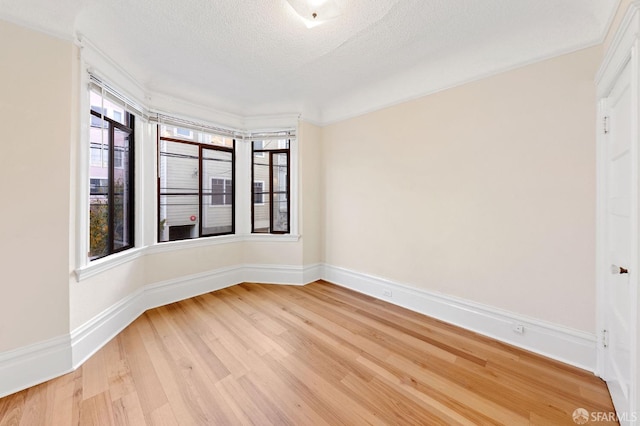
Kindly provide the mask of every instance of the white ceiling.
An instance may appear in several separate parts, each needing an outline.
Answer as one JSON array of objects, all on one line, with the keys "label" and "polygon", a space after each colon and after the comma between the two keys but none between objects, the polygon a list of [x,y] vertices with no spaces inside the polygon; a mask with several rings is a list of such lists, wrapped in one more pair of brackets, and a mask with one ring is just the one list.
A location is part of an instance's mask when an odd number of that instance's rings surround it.
[{"label": "white ceiling", "polygon": [[620,0],[335,0],[341,12],[340,17],[309,30],[284,0],[0,0],[0,17],[66,38],[82,34],[132,76],[151,94],[162,94],[242,116],[265,115],[302,112],[304,119],[320,123],[329,123],[537,60],[580,49],[601,42]]}]

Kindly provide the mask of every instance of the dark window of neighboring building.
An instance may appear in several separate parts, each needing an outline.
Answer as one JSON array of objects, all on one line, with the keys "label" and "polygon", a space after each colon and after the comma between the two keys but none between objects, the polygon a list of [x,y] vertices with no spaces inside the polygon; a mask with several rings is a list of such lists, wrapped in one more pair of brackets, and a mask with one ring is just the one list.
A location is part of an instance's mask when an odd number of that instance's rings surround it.
[{"label": "dark window of neighboring building", "polygon": [[231,205],[233,201],[233,189],[232,180],[230,179],[212,178],[211,183],[212,196],[211,197],[211,205]]},{"label": "dark window of neighboring building", "polygon": [[263,204],[264,202],[264,182],[260,181],[254,181],[253,184],[253,203],[256,204]]},{"label": "dark window of neighboring building", "polygon": [[95,179],[91,178],[90,181],[90,195],[104,195],[108,193],[109,182],[108,179]]}]

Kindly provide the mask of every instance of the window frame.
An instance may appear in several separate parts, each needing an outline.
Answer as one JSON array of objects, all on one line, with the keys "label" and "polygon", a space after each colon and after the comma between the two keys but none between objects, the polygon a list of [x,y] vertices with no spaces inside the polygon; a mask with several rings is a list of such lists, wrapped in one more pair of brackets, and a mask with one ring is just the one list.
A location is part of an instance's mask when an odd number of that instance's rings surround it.
[{"label": "window frame", "polygon": [[[251,233],[254,235],[287,235],[291,233],[292,226],[291,199],[292,190],[291,183],[292,166],[291,165],[291,149],[292,139],[289,137],[284,137],[280,140],[286,140],[288,148],[264,149],[264,141],[262,145],[263,149],[254,149],[254,142],[260,140],[250,140],[251,150],[251,210]],[[255,203],[253,203],[254,192],[253,183],[256,182],[255,177],[255,165],[254,160],[256,157],[261,158],[268,157],[269,179],[268,201],[269,207],[269,232],[257,232],[255,228]],[[286,231],[274,231],[273,227],[274,221],[273,213],[274,189],[273,180],[274,182],[273,169],[273,156],[280,154],[286,154],[287,158],[286,171],[286,181],[287,189],[286,193],[287,207],[287,227]],[[264,205],[264,182],[262,195],[263,199],[263,203],[257,205]]]},{"label": "window frame", "polygon": [[[135,190],[136,186],[135,163],[135,115],[125,110],[125,119],[126,125],[112,119],[90,108],[90,118],[97,117],[108,124],[108,154],[107,165],[108,171],[107,210],[107,249],[104,254],[91,257],[91,245],[89,244],[88,258],[91,262],[131,249],[135,247],[135,231],[136,203]],[[128,174],[128,193],[127,202],[128,208],[126,217],[127,225],[127,236],[128,244],[116,249],[114,232],[115,224],[115,133],[116,129],[128,134],[129,153]],[[92,194],[88,195],[88,206],[90,211]],[[96,127],[106,128],[105,125]],[[89,220],[92,215],[89,211]],[[89,185],[91,179],[89,173]]]},{"label": "window frame", "polygon": [[[198,236],[194,238],[189,238],[184,240],[196,240],[208,237],[213,237],[229,235],[234,235],[236,232],[236,205],[235,201],[236,185],[236,146],[237,142],[235,138],[231,138],[234,145],[231,148],[219,145],[192,141],[166,136],[161,136],[161,130],[162,122],[156,125],[157,130],[156,134],[158,170],[157,177],[157,218],[156,222],[157,230],[156,243],[162,244],[180,240],[171,240],[161,241],[162,229],[163,226],[161,217],[161,197],[169,195],[181,195],[179,194],[162,193],[160,169],[159,165],[161,160],[161,141],[197,146],[198,152]],[[231,231],[225,232],[207,234],[203,233],[203,210],[205,206],[203,190],[203,150],[212,150],[226,152],[231,154],[231,172],[232,176],[231,207]],[[229,204],[219,205],[215,205],[207,204],[207,206],[220,207],[225,207]],[[194,194],[182,194],[185,195],[196,195]],[[225,199],[228,194],[224,194]]]}]

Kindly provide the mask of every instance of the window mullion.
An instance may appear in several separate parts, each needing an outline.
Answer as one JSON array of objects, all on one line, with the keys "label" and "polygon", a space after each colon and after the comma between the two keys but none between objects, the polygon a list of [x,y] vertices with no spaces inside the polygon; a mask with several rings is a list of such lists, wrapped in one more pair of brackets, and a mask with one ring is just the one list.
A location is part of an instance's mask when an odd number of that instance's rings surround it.
[{"label": "window mullion", "polygon": [[269,171],[269,210],[270,208],[269,215],[269,232],[273,234],[273,226],[274,220],[273,216],[274,196],[274,187],[273,164],[273,160],[274,152],[269,152],[269,159],[268,163]]},{"label": "window mullion", "polygon": [[231,185],[232,183],[231,192],[231,208],[232,228],[231,232],[234,233],[236,232],[236,222],[235,217],[236,207],[235,198],[236,176],[236,172],[235,168],[236,160],[236,141],[234,138],[233,143],[233,147],[231,169]]},{"label": "window mullion", "polygon": [[115,129],[111,122],[109,123],[108,142],[109,149],[108,154],[108,188],[109,192],[108,199],[108,241],[109,253],[113,253],[115,248],[114,237],[115,211],[115,198],[114,193],[115,189],[115,185],[114,181],[115,177],[114,162],[115,157],[114,153],[115,147]]},{"label": "window mullion", "polygon": [[253,142],[250,142],[251,148],[251,184],[252,188],[251,197],[252,195],[251,202],[251,233],[255,233],[255,215],[254,192],[255,190],[253,186],[255,181],[255,154],[254,149]]},{"label": "window mullion", "polygon": [[[291,227],[291,197],[290,198],[291,190],[290,180],[291,178],[290,155],[290,151],[286,152],[287,160],[287,178],[286,182],[287,188],[286,186],[287,209],[287,233],[290,233]],[[288,143],[291,147],[291,143],[290,139]]]},{"label": "window mullion", "polygon": [[198,236],[202,238],[203,208],[203,175],[204,177],[203,168],[203,147],[201,144],[199,147],[199,153],[198,168],[199,166],[198,175],[198,192],[199,196],[198,216]]},{"label": "window mullion", "polygon": [[[135,117],[132,115],[125,112],[127,116],[127,121],[131,130],[128,133],[127,160],[127,168],[128,180],[127,184],[128,188],[128,202],[129,206],[128,211],[128,223],[129,237],[128,245],[131,247],[135,246],[135,204],[136,200],[135,193],[136,186],[135,153]],[[125,159],[123,152],[123,163]]]}]

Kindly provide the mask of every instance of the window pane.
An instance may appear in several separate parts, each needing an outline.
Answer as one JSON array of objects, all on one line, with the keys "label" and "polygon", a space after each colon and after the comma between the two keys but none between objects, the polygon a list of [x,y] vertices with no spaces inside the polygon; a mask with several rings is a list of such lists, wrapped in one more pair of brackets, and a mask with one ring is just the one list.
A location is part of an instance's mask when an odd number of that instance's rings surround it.
[{"label": "window pane", "polygon": [[269,140],[253,141],[253,150],[270,150],[289,149],[289,139],[275,139],[273,140]]},{"label": "window pane", "polygon": [[276,153],[272,155],[273,199],[272,211],[273,225],[272,232],[289,232],[289,225],[288,220],[289,216],[288,195],[289,190],[288,185],[288,155],[285,153]]},{"label": "window pane", "polygon": [[134,246],[133,199],[134,186],[133,163],[133,129],[135,117],[127,112],[115,97],[106,94],[104,95],[99,88],[90,90],[89,167],[90,190],[89,195],[89,259],[93,260]]},{"label": "window pane", "polygon": [[232,163],[233,155],[231,152],[221,151],[203,148],[202,153],[203,174],[202,179],[202,212],[203,216],[202,227],[202,235],[213,235],[233,232],[233,170]]},{"label": "window pane", "polygon": [[90,142],[91,160],[89,174],[90,174],[89,227],[89,258],[93,259],[107,255],[110,249],[109,238],[109,187],[108,183],[109,173],[108,165],[109,151],[108,147],[109,123],[97,117],[92,116],[92,119],[97,118],[99,126],[90,128]]},{"label": "window pane", "polygon": [[[92,90],[90,93],[90,102],[91,110],[95,111],[113,120],[126,126],[130,125],[129,124],[126,119],[127,115],[122,105],[113,101],[107,97],[102,97],[101,94]],[[92,117],[92,125],[94,124],[94,120]]]},{"label": "window pane", "polygon": [[254,194],[254,197],[261,196],[261,203],[253,205],[253,232],[258,233],[270,233],[270,214],[269,193],[270,189],[269,180],[269,155],[264,155],[264,153],[254,153],[253,158],[253,168],[254,190],[257,188],[256,184],[262,184],[262,190],[260,194]]},{"label": "window pane", "polygon": [[160,218],[159,241],[169,241],[177,239],[198,238],[199,192],[199,151],[197,146],[161,140],[160,145]]},{"label": "window pane", "polygon": [[[160,197],[159,242],[181,239],[232,233],[234,221],[234,185],[233,181],[234,141],[226,137],[207,133],[196,127],[181,127],[166,125],[159,125],[160,139]],[[191,143],[178,141],[174,139],[192,139]],[[230,150],[214,147],[209,145],[224,146]]]},{"label": "window pane", "polygon": [[114,132],[114,158],[119,158],[119,168],[118,161],[114,160],[115,165],[114,174],[114,194],[113,198],[114,206],[113,214],[114,214],[113,228],[114,250],[129,246],[132,242],[130,236],[130,215],[132,206],[130,204],[132,188],[130,184],[129,168],[130,142],[130,134],[115,127]]},{"label": "window pane", "polygon": [[205,144],[214,145],[230,148],[234,148],[234,142],[232,138],[211,133],[195,128],[182,127],[167,125],[160,125],[160,137],[168,138],[181,139],[187,141],[192,141]]},{"label": "window pane", "polygon": [[202,132],[200,138],[200,142],[207,144],[213,145],[230,148],[234,147],[233,139],[231,138],[219,135]]},{"label": "window pane", "polygon": [[103,168],[107,171],[108,165],[108,160],[109,156],[108,152],[109,146],[109,125],[107,121],[90,114],[91,123],[89,136],[90,146],[90,165],[92,169],[90,173],[93,173],[93,167]]},{"label": "window pane", "polygon": [[194,140],[194,131],[187,128],[179,127],[174,126],[162,125],[160,131],[161,138],[164,137],[182,139],[192,141]]},{"label": "window pane", "polygon": [[176,128],[176,132],[178,136],[184,137],[188,139],[193,139],[193,131],[183,128]]}]

